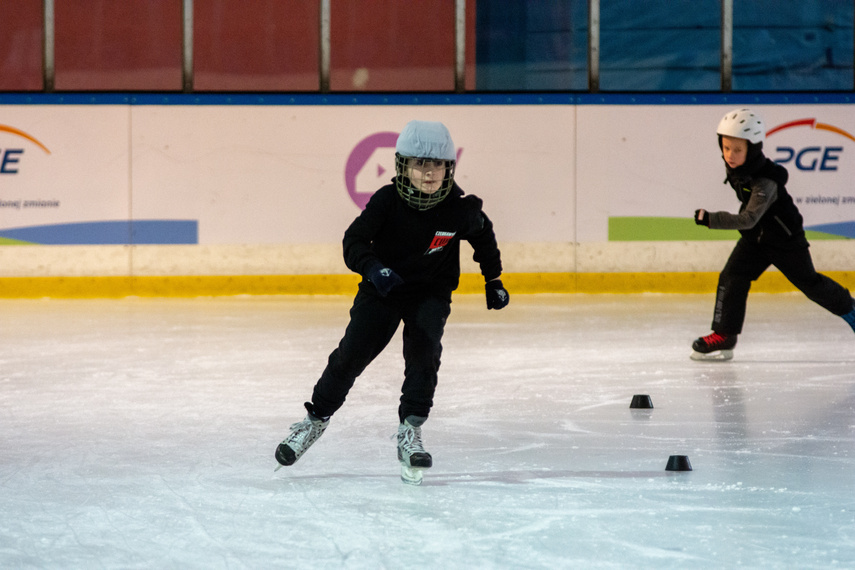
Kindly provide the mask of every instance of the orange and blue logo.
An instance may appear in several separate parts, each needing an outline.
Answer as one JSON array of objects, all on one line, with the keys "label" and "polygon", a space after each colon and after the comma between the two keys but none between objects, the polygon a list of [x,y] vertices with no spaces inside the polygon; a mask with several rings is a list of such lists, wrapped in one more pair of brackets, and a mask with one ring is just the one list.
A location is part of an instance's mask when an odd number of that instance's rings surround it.
[{"label": "orange and blue logo", "polygon": [[[851,143],[855,143],[855,136],[844,128],[819,121],[817,118],[803,118],[778,125],[767,132],[767,137],[785,131],[800,129],[808,129],[833,136],[813,136],[805,137],[808,142],[791,146],[776,146],[774,160],[781,165],[793,166],[800,171],[812,176],[822,176],[835,173],[839,170],[851,170],[852,164],[842,162],[845,150],[852,147]],[[847,185],[842,188],[835,186],[836,177],[825,179],[818,187],[808,183],[803,195],[793,195],[793,199],[800,208],[804,206],[841,208],[835,217],[842,218],[855,206],[855,196],[846,192]],[[855,238],[855,221],[842,221],[806,226],[806,229],[817,233],[811,239]]]},{"label": "orange and blue logo", "polygon": [[[775,149],[778,155],[774,157],[775,162],[784,165],[791,163],[798,169],[804,171],[837,171],[838,163],[844,150],[843,146],[809,146],[797,149],[789,146],[779,146]],[[774,127],[767,132],[767,137],[785,130],[802,127],[808,127],[814,130],[830,132],[855,142],[855,137],[847,131],[836,126],[821,122],[814,118],[806,118],[788,122]]]},{"label": "orange and blue logo", "polygon": [[[198,220],[168,220],[124,219],[95,221],[58,223],[18,227],[0,228],[0,246],[11,245],[101,245],[198,244]],[[51,155],[50,149],[33,135],[12,126],[0,124],[0,135],[8,134],[14,137],[3,137],[12,141],[25,140],[10,147],[7,142],[0,146],[0,175],[13,175],[18,173],[26,148],[33,144],[47,155]],[[61,207],[61,200],[43,200],[5,199],[0,196],[0,208],[11,213],[23,210],[44,209],[54,211]],[[7,215],[6,220],[15,218]]]},{"label": "orange and blue logo", "polygon": [[[21,159],[25,151],[23,148],[0,148],[0,175],[7,174],[17,174],[20,164]],[[34,144],[48,155],[51,154],[50,150],[40,141],[33,136],[21,130],[11,126],[0,124],[0,133],[8,133],[26,140]]]}]

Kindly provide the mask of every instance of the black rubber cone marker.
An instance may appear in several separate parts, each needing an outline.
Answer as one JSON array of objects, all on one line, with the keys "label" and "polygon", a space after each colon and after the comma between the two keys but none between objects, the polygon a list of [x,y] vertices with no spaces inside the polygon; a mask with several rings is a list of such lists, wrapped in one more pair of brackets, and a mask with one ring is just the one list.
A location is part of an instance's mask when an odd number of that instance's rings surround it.
[{"label": "black rubber cone marker", "polygon": [[691,471],[693,470],[690,462],[688,456],[682,455],[671,455],[666,466],[666,471]]},{"label": "black rubber cone marker", "polygon": [[655,406],[653,406],[651,397],[648,395],[634,395],[631,401],[630,408],[637,409],[651,409]]}]

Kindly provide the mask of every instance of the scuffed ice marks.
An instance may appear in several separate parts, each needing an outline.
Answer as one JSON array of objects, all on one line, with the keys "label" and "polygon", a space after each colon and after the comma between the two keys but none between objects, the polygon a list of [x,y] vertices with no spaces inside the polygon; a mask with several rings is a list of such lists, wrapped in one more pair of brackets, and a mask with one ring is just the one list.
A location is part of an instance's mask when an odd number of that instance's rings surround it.
[{"label": "scuffed ice marks", "polygon": [[[0,561],[4,567],[239,568],[275,567],[398,568],[418,559],[425,568],[708,568],[731,567],[809,568],[850,567],[855,559],[855,483],[852,370],[854,339],[845,323],[819,317],[815,306],[794,296],[755,296],[736,359],[726,365],[690,362],[688,343],[709,325],[710,296],[517,296],[506,310],[486,312],[482,296],[456,296],[446,335],[435,407],[422,433],[435,461],[421,488],[401,484],[393,440],[402,370],[400,335],[359,380],[322,439],[296,465],[273,474],[273,448],[304,413],[302,405],[346,326],[350,298],[287,297],[90,301],[0,301],[0,439],[4,461],[0,461]],[[665,472],[665,463],[672,454],[689,455],[693,472]],[[655,408],[641,411],[628,408],[633,394],[651,394]]]}]

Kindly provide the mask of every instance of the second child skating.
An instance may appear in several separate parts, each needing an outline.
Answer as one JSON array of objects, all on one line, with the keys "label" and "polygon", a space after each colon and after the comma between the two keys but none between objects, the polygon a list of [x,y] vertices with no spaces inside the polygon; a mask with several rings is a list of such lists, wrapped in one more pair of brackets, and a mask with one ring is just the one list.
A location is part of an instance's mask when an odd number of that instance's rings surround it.
[{"label": "second child skating", "polygon": [[695,360],[730,360],[745,319],[747,299],[751,284],[771,266],[778,268],[784,276],[810,299],[832,313],[841,317],[855,330],[855,302],[847,289],[815,270],[805,235],[802,216],[786,188],[788,173],[786,168],[768,159],[762,151],[767,126],[758,112],[747,108],[731,110],[721,119],[716,131],[726,170],[726,178],[741,204],[738,214],[695,210],[694,223],[713,229],[736,229],[742,234],[719,277],[711,333],[693,341],[691,358]]}]

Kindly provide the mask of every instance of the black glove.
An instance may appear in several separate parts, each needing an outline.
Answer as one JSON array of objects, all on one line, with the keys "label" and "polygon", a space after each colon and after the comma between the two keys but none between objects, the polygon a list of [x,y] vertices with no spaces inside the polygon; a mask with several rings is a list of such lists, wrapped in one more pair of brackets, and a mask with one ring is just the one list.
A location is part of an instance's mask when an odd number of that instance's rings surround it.
[{"label": "black glove", "polygon": [[695,211],[694,219],[696,224],[705,226],[709,227],[710,223],[710,219],[709,214],[706,210],[699,209]]},{"label": "black glove", "polygon": [[403,279],[391,269],[383,266],[379,263],[374,265],[367,271],[366,276],[371,283],[373,283],[379,294],[383,297],[387,296],[391,289],[403,283]]},{"label": "black glove", "polygon": [[500,279],[496,279],[486,283],[485,287],[486,291],[486,301],[488,310],[493,309],[500,310],[509,304],[509,296]]}]

